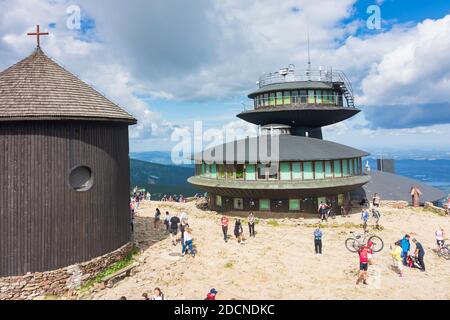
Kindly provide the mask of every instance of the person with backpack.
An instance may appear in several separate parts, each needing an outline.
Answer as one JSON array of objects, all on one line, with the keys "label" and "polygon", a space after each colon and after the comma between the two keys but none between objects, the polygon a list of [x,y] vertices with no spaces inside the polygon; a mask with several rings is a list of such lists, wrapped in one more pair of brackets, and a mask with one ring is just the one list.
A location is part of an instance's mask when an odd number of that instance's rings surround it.
[{"label": "person with backpack", "polygon": [[320,227],[320,224],[318,224],[317,228],[314,232],[314,237],[315,251],[317,256],[321,255],[322,253],[322,238],[323,234]]},{"label": "person with backpack", "polygon": [[161,218],[161,213],[159,208],[157,208],[154,216],[154,229],[159,229],[159,225]]},{"label": "person with backpack", "polygon": [[376,229],[379,230],[380,228],[379,223],[381,216],[381,215],[380,211],[376,208],[374,208],[376,207],[372,208],[372,215],[375,220],[376,225]]},{"label": "person with backpack", "polygon": [[167,210],[166,212],[166,216],[164,222],[165,227],[166,225],[166,233],[169,233],[170,229],[170,221],[172,217],[171,216],[169,212]]},{"label": "person with backpack", "polygon": [[244,244],[245,238],[244,240],[243,229],[242,224],[240,219],[237,219],[235,225],[234,230],[234,234],[239,244]]},{"label": "person with backpack", "polygon": [[407,259],[410,248],[410,240],[409,242],[410,236],[407,234],[406,234],[400,243],[402,248],[402,261],[404,266],[407,266]]},{"label": "person with backpack", "polygon": [[181,221],[180,220],[176,214],[174,214],[170,220],[170,234],[172,241],[173,245],[175,246],[177,245],[178,237],[178,231],[179,225]]}]

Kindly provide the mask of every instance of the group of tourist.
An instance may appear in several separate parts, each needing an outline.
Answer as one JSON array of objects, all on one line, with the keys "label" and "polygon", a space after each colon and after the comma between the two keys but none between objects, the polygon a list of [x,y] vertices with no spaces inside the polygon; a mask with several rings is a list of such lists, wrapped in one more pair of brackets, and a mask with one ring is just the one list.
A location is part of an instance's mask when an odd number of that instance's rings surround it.
[{"label": "group of tourist", "polygon": [[[246,239],[244,235],[244,230],[242,224],[242,220],[238,218],[235,220],[234,229],[234,235],[236,239],[239,244],[246,244]],[[223,238],[225,242],[228,242],[229,237],[228,234],[230,220],[225,214],[221,216],[219,224],[222,228]],[[256,237],[255,227],[256,219],[253,213],[250,213],[247,219],[248,226],[249,230],[249,237]]]},{"label": "group of tourist", "polygon": [[172,202],[185,203],[187,202],[187,198],[183,195],[181,194],[179,195],[168,195],[170,196],[165,195],[162,197],[161,202]]},{"label": "group of tourist", "polygon": [[134,232],[135,219],[136,213],[140,206],[140,203],[144,201],[145,200],[149,202],[151,198],[151,194],[149,192],[139,191],[138,192],[137,187],[133,190],[133,192],[130,199],[130,224],[132,232]]},{"label": "group of tourist", "polygon": [[363,202],[364,204],[361,213],[361,219],[364,231],[365,230],[367,230],[368,223],[371,215],[375,222],[375,227],[376,229],[380,229],[380,224],[379,224],[381,217],[380,207],[381,199],[378,193],[375,193],[371,203],[370,203],[364,199]]},{"label": "group of tourist", "polygon": [[[423,272],[426,270],[424,261],[425,251],[421,243],[416,239],[411,239],[410,235],[406,234],[403,238],[395,243],[391,248],[391,254],[393,261],[393,265],[398,271],[400,277],[402,277],[404,267],[416,268]],[[182,257],[188,252],[195,258],[195,252],[193,246],[193,231],[188,222],[188,216],[186,212],[182,212],[179,216],[166,211],[164,219],[164,224],[174,246],[181,242]],[[370,241],[366,244],[361,246],[357,252],[359,259],[359,272],[356,284],[362,283],[367,285],[368,271],[369,267],[373,262],[374,244]],[[380,196],[376,193],[373,198],[371,203],[364,201],[361,217],[365,232],[367,229],[367,224],[370,218],[369,210],[370,211],[378,229],[381,216],[380,211],[380,207],[381,201]],[[323,216],[329,217],[330,206],[322,202],[319,208],[320,221],[313,233],[315,252],[317,256],[322,255],[323,245],[323,233],[320,222],[324,221]],[[240,218],[236,218],[234,222],[234,234],[235,238],[239,244],[246,244],[246,239],[244,233],[243,222]],[[228,243],[229,237],[230,218],[222,214],[219,224],[221,227],[224,241]],[[249,237],[256,237],[255,229],[256,219],[252,212],[247,219]],[[444,230],[441,226],[435,233],[438,251],[444,244]],[[159,288],[155,288],[154,295],[150,298],[146,293],[143,296],[145,300],[165,300],[164,294]],[[162,214],[159,208],[157,208],[154,217],[154,228],[159,229]],[[214,288],[208,294],[206,300],[215,300],[217,292]],[[137,207],[138,199],[133,199],[131,203],[131,208],[133,215]],[[351,202],[342,210],[347,214],[349,214],[351,207]],[[411,242],[415,247],[414,251],[411,250]]]},{"label": "group of tourist", "polygon": [[[182,257],[189,251],[193,258],[195,256],[195,252],[193,246],[193,231],[188,222],[188,216],[186,212],[182,212],[179,218],[177,214],[171,214],[167,210],[164,219],[164,224],[166,228],[166,233],[170,234],[171,239],[174,246],[176,246],[179,241],[182,247]],[[154,216],[155,226],[154,224],[155,229],[159,229],[159,223],[161,219],[161,213],[159,208],[157,208]]]},{"label": "group of tourist", "polygon": [[426,271],[424,259],[425,251],[421,243],[417,241],[417,239],[413,238],[412,241],[415,246],[415,249],[413,253],[409,252],[411,251],[410,235],[407,234],[400,240],[395,243],[393,249],[391,246],[391,255],[393,259],[393,265],[398,271],[400,277],[404,276],[403,275],[403,267],[416,268],[423,272]]}]

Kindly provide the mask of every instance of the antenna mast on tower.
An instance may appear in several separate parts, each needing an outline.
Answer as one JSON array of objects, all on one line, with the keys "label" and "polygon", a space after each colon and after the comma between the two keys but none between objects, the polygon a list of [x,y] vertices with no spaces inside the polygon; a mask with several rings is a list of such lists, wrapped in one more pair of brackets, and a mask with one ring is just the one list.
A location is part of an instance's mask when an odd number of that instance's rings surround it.
[{"label": "antenna mast on tower", "polygon": [[310,47],[310,37],[309,26],[309,22],[307,25],[307,37],[308,55],[308,65],[307,74],[310,79],[311,73],[311,64]]}]

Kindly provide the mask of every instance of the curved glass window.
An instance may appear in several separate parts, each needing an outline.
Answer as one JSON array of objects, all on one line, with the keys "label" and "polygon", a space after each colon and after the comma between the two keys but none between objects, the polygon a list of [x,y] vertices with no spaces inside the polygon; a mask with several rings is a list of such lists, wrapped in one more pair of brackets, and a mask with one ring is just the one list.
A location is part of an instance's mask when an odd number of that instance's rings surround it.
[{"label": "curved glass window", "polygon": [[315,91],[313,90],[308,90],[308,104],[314,104],[316,103],[315,96]]},{"label": "curved glass window", "polygon": [[289,210],[292,211],[300,211],[300,200],[298,199],[290,199],[289,202]]},{"label": "curved glass window", "polygon": [[249,164],[247,165],[246,166],[246,170],[245,174],[247,182],[248,181],[252,181],[256,180],[256,165]]},{"label": "curved glass window", "polygon": [[313,167],[312,162],[304,162],[303,165],[303,171],[304,179],[307,180],[313,180],[314,178]]},{"label": "curved glass window", "polygon": [[334,163],[334,176],[335,178],[342,177],[342,173],[341,162],[340,160],[335,160]]},{"label": "curved glass window", "polygon": [[290,105],[291,103],[291,96],[290,91],[284,91],[283,95],[284,97],[284,104],[286,105]]},{"label": "curved glass window", "polygon": [[221,179],[225,179],[225,165],[221,164],[217,166],[217,170],[218,178]]},{"label": "curved glass window", "polygon": [[315,163],[315,179],[324,179],[325,177],[324,169],[323,166],[323,162],[319,161],[318,161],[316,162]]},{"label": "curved glass window", "polygon": [[327,90],[311,89],[309,90],[304,90],[280,91],[263,94],[259,95],[254,98],[254,102],[255,108],[271,106],[279,106],[297,104],[322,104],[339,106],[343,106],[343,98],[341,93],[336,92],[332,90]]},{"label": "curved glass window", "polygon": [[342,160],[342,166],[343,176],[349,176],[348,169],[348,160],[346,159],[344,160]]},{"label": "curved glass window", "polygon": [[210,164],[204,163],[195,165],[195,174],[206,178],[223,180],[226,179],[231,180],[254,181],[258,180],[265,181],[276,181],[315,180],[330,179],[361,175],[361,158],[353,158],[351,159],[337,160],[294,162],[246,164]]},{"label": "curved glass window", "polygon": [[270,93],[269,102],[269,106],[275,106],[275,93]]},{"label": "curved glass window", "polygon": [[300,93],[296,90],[294,91],[292,91],[292,102],[293,104],[297,104],[300,103],[299,94]]},{"label": "curved glass window", "polygon": [[291,164],[289,163],[281,163],[280,166],[280,180],[286,181],[291,180]]},{"label": "curved glass window", "polygon": [[331,161],[325,161],[325,178],[333,178],[333,174],[331,165]]},{"label": "curved glass window", "polygon": [[216,179],[217,177],[217,171],[216,164],[214,164],[210,165],[211,169],[210,168],[211,172],[211,178]]},{"label": "curved glass window", "polygon": [[303,179],[302,175],[301,164],[300,162],[295,162],[293,163],[292,164],[292,179],[295,180],[301,180]]},{"label": "curved glass window", "polygon": [[227,179],[231,179],[230,180],[234,179],[234,165],[232,164],[227,164],[226,167],[226,173]]},{"label": "curved glass window", "polygon": [[237,164],[235,168],[236,168],[236,173],[235,171],[236,179],[239,180],[243,180],[244,178],[244,165],[242,164]]},{"label": "curved glass window", "polygon": [[269,94],[264,94],[263,101],[263,105],[267,107],[268,105],[269,107]]},{"label": "curved glass window", "polygon": [[277,92],[276,95],[276,105],[283,105],[283,92]]},{"label": "curved glass window", "polygon": [[[316,90],[316,103],[318,104],[322,104],[323,98],[322,94],[322,90]],[[324,89],[323,93],[325,94],[326,92]]]},{"label": "curved glass window", "polygon": [[307,103],[308,92],[305,90],[300,90],[300,103],[305,104]]},{"label": "curved glass window", "polygon": [[259,201],[259,206],[261,211],[266,211],[270,210],[270,200],[262,199],[261,199]]}]

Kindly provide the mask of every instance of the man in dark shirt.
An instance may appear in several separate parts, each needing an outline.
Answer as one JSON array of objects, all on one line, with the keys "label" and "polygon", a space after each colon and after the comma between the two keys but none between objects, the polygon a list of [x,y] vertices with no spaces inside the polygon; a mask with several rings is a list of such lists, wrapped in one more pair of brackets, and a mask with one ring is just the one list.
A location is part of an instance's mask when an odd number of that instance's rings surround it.
[{"label": "man in dark shirt", "polygon": [[421,267],[420,271],[425,272],[425,267],[424,258],[425,252],[423,246],[415,239],[413,239],[413,243],[415,244],[416,248],[415,252],[415,256],[418,260]]},{"label": "man in dark shirt", "polygon": [[170,219],[170,233],[173,245],[176,246],[178,239],[177,237],[179,224],[180,224],[180,220],[176,214]]}]

